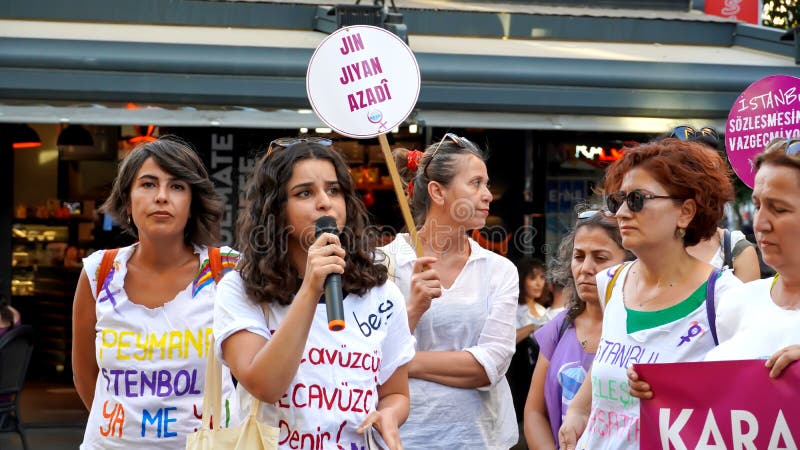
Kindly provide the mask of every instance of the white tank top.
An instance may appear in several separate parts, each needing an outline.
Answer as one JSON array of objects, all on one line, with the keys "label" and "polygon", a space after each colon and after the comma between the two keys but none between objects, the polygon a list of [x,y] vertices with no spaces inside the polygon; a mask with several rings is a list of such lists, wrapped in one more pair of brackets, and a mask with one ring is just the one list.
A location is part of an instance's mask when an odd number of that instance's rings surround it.
[{"label": "white tank top", "polygon": [[[137,244],[119,249],[108,277],[100,281],[102,288],[96,299],[96,328],[95,351],[99,369],[93,401],[81,449],[184,449],[186,437],[201,426],[206,351],[213,335],[212,322],[216,285],[211,275],[207,247],[194,246],[200,262],[199,270],[193,281],[173,299],[160,307],[151,309],[128,300],[123,284],[127,270],[126,264]],[[223,368],[223,425],[237,425],[230,412],[237,410],[232,382],[227,368]],[[84,259],[84,266],[93,294],[97,291],[98,273],[104,251],[98,251]],[[239,255],[227,246],[220,250],[224,270],[231,270]]]}]

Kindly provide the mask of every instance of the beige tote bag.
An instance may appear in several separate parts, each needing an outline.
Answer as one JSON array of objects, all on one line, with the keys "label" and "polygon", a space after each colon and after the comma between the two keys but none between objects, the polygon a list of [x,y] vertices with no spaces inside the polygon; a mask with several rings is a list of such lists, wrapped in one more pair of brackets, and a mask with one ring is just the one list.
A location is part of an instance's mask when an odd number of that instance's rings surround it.
[{"label": "beige tote bag", "polygon": [[[221,428],[221,419],[222,377],[221,363],[215,356],[213,338],[207,353],[206,377],[204,389],[202,422],[201,429],[187,437],[186,450],[277,450],[279,429],[259,422],[257,418],[261,403],[258,399],[252,398],[250,412],[246,420],[239,426],[228,428]],[[216,427],[212,428],[209,420],[213,417],[216,422]]]}]

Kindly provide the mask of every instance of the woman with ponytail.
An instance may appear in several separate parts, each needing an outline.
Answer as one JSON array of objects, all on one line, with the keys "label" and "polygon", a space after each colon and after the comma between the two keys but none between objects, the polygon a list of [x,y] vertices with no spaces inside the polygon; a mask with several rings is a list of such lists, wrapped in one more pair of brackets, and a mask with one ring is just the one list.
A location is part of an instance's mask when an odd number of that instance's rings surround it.
[{"label": "woman with ponytail", "polygon": [[405,296],[410,328],[417,340],[417,353],[408,365],[411,406],[409,418],[399,431],[406,448],[444,449],[460,448],[481,449],[508,449],[517,443],[518,433],[511,394],[505,375],[515,348],[515,317],[519,288],[517,270],[509,260],[485,249],[469,238],[467,232],[485,226],[492,195],[488,186],[488,174],[483,153],[474,142],[449,133],[422,152],[397,149],[394,157],[408,183],[412,211],[417,225],[422,255],[418,257],[407,233],[398,234],[394,241],[381,249],[389,256],[395,281]]}]

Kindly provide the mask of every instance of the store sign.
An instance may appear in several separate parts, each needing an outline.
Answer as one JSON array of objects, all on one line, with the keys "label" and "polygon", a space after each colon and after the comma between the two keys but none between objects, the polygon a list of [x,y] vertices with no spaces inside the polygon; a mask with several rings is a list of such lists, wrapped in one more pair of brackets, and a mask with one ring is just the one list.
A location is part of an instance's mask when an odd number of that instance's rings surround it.
[{"label": "store sign", "polygon": [[623,153],[623,147],[617,148],[612,147],[592,146],[579,144],[575,146],[575,159],[581,159],[594,160],[606,162],[612,162],[621,158]]},{"label": "store sign", "polygon": [[175,127],[168,130],[194,144],[206,167],[217,192],[223,200],[223,215],[220,221],[221,235],[221,244],[235,246],[236,220],[245,203],[245,191],[246,183],[253,171],[257,160],[256,156],[263,147],[265,139],[264,133],[259,130],[251,130],[219,128],[181,128]]},{"label": "store sign", "polygon": [[306,84],[308,97],[314,111],[321,120],[338,133],[355,138],[369,138],[383,134],[402,124],[414,108],[419,94],[420,76],[418,65],[412,52],[398,36],[382,28],[361,25],[341,28],[322,41],[315,51],[308,65]]},{"label": "store sign", "polygon": [[759,25],[762,8],[762,0],[705,0],[705,14],[714,15],[744,22]]},{"label": "store sign", "polygon": [[725,135],[727,155],[732,167],[739,178],[749,187],[753,188],[755,175],[753,158],[774,138],[800,138],[800,78],[783,75],[775,75],[763,78],[750,85],[735,101],[728,115]]}]

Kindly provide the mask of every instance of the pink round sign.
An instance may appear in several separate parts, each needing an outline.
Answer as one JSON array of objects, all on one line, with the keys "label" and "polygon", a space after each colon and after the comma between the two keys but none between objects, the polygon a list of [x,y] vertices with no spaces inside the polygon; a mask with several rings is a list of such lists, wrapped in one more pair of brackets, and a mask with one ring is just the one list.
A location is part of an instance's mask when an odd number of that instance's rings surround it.
[{"label": "pink round sign", "polygon": [[773,138],[800,138],[800,78],[783,75],[775,75],[763,78],[753,83],[739,96],[731,109],[727,120],[725,138],[728,158],[735,173],[748,187],[753,188],[755,175],[753,159]]}]

